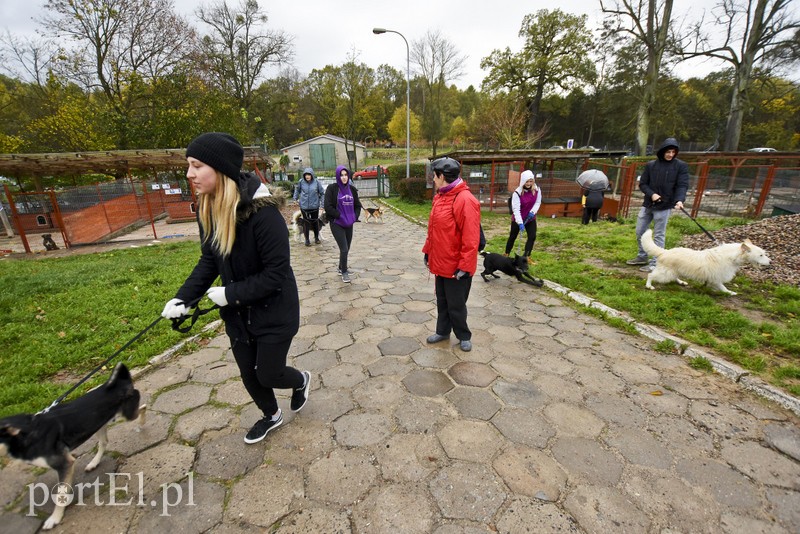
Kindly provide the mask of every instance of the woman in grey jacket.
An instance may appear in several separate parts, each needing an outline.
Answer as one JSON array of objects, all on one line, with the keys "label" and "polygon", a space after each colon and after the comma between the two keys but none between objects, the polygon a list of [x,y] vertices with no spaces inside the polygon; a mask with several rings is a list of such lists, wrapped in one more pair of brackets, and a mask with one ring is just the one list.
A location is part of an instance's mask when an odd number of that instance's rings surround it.
[{"label": "woman in grey jacket", "polygon": [[320,207],[322,206],[322,200],[325,189],[317,179],[312,168],[308,166],[303,172],[302,179],[296,184],[293,196],[294,200],[298,202],[301,210],[301,216],[308,223],[303,225],[305,237],[305,245],[310,247],[309,228],[313,228],[316,244],[320,243],[319,235],[320,227],[318,220]]},{"label": "woman in grey jacket", "polygon": [[[245,388],[264,415],[243,438],[246,443],[256,443],[284,422],[273,389],[292,389],[291,410],[298,411],[305,405],[310,387],[310,373],[286,366],[290,344],[299,327],[299,302],[297,286],[290,262],[290,247],[284,219],[279,210],[285,201],[282,195],[273,196],[254,174],[241,172],[243,148],[234,137],[222,133],[205,133],[189,143],[186,153],[188,164],[187,176],[198,197],[197,216],[200,228],[201,258],[174,298],[166,304],[161,316],[168,318],[177,318],[187,314],[187,310],[205,294],[218,305]],[[218,276],[222,286],[211,286]]]}]

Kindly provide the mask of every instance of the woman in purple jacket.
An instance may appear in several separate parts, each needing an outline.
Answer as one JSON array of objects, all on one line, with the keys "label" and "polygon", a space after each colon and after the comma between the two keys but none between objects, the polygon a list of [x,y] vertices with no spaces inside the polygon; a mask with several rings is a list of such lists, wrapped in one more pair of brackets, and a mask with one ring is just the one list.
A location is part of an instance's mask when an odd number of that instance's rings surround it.
[{"label": "woman in purple jacket", "polygon": [[349,283],[351,274],[348,270],[348,255],[353,235],[353,224],[358,221],[358,216],[361,212],[362,208],[358,195],[358,190],[350,182],[350,171],[344,166],[338,166],[335,173],[336,177],[336,185],[329,185],[325,192],[324,207],[326,215],[331,222],[331,231],[340,251],[338,270],[344,283]]}]

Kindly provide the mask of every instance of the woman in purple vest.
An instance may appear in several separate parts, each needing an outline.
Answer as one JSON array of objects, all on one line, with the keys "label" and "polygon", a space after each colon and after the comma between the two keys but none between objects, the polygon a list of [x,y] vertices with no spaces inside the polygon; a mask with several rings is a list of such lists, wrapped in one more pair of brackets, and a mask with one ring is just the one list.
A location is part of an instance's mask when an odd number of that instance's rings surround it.
[{"label": "woman in purple vest", "polygon": [[542,198],[541,191],[536,185],[533,172],[525,169],[520,176],[520,185],[512,194],[511,202],[512,212],[512,218],[509,237],[505,249],[505,256],[509,256],[519,232],[527,232],[527,237],[524,250],[524,256],[530,259],[531,252],[536,239],[537,229],[536,215],[540,207]]},{"label": "woman in purple vest", "polygon": [[331,222],[331,232],[339,248],[340,253],[338,270],[341,275],[343,282],[347,283],[351,281],[348,269],[348,255],[353,235],[353,225],[357,220],[362,208],[358,195],[358,190],[351,183],[349,170],[344,166],[338,166],[335,171],[336,179],[336,185],[332,184],[326,188],[324,200],[324,209],[326,214]]}]

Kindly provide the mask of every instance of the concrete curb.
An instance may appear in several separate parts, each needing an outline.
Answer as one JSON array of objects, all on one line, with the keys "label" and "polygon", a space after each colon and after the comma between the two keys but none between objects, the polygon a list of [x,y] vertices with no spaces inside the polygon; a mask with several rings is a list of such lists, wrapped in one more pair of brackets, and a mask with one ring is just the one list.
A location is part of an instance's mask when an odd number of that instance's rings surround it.
[{"label": "concrete curb", "polygon": [[726,361],[705,351],[703,348],[693,347],[688,341],[663,331],[653,326],[637,322],[627,314],[613,309],[585,295],[555,283],[545,280],[545,287],[570,298],[581,305],[597,309],[608,315],[628,322],[642,335],[657,342],[667,340],[671,341],[678,347],[682,348],[681,353],[687,360],[698,357],[702,357],[709,361],[715,372],[741,385],[745,388],[790,410],[800,416],[800,400],[766,383],[759,378],[751,376],[749,372],[735,364]]}]

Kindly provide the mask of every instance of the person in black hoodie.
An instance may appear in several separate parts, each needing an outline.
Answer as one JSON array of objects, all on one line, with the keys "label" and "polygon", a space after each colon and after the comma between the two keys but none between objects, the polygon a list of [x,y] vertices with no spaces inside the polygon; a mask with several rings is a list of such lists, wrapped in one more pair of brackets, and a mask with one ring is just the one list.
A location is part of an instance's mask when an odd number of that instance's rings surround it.
[{"label": "person in black hoodie", "polygon": [[[229,134],[212,132],[203,134],[193,140],[186,149],[188,165],[187,176],[198,198],[197,215],[200,230],[201,256],[193,270],[174,298],[165,305],[162,316],[166,318],[180,318],[205,294],[219,307],[244,386],[264,415],[244,437],[245,443],[257,443],[284,421],[272,388],[292,389],[291,410],[297,412],[306,404],[310,387],[310,373],[286,366],[290,344],[299,327],[299,302],[297,285],[290,263],[290,248],[286,224],[279,210],[286,201],[281,191],[272,196],[266,186],[252,173],[241,172],[243,149],[240,143]],[[211,287],[219,276],[223,285]]]},{"label": "person in black hoodie", "polygon": [[625,262],[630,265],[641,265],[640,270],[648,272],[654,270],[656,263],[656,258],[649,259],[641,244],[641,237],[648,228],[651,222],[653,223],[653,239],[659,247],[664,248],[666,228],[671,209],[682,209],[689,185],[688,165],[677,157],[679,150],[678,142],[673,138],[667,138],[659,147],[656,159],[647,163],[640,179],[639,188],[644,194],[644,203],[637,216],[636,233],[638,248],[638,257]]}]

